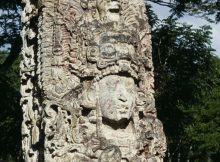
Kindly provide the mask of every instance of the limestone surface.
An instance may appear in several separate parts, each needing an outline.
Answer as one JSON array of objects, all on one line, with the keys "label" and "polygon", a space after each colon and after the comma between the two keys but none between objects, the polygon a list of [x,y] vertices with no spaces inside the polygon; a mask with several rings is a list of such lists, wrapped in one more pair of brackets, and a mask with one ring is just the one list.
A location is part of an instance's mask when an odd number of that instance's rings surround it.
[{"label": "limestone surface", "polygon": [[26,162],[151,162],[162,162],[166,149],[166,140],[163,130],[162,123],[158,120],[155,106],[154,93],[154,80],[151,47],[151,36],[144,0],[27,0],[23,0],[25,7],[21,17],[24,25],[22,32],[23,44],[21,68],[21,92],[22,96],[21,103],[23,111],[22,138],[23,155]]}]

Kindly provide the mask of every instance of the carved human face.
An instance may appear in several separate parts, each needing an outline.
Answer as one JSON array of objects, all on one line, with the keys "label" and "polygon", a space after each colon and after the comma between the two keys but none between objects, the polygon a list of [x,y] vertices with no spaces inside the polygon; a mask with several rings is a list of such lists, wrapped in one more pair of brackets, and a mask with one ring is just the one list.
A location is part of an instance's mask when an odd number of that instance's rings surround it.
[{"label": "carved human face", "polygon": [[120,121],[122,119],[130,119],[135,105],[136,97],[137,93],[136,92],[136,87],[133,78],[123,76],[111,75],[103,78],[99,83],[99,100],[102,116],[105,118],[116,121]]},{"label": "carved human face", "polygon": [[100,14],[100,18],[103,20],[104,19],[108,21],[119,21],[119,15],[120,5],[119,0],[97,0],[97,7]]}]

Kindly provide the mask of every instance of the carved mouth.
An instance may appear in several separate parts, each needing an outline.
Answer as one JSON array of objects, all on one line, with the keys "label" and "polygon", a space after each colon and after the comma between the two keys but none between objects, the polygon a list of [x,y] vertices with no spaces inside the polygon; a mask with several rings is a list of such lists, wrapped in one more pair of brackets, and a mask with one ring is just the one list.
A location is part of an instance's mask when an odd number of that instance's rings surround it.
[{"label": "carved mouth", "polygon": [[111,13],[119,13],[120,7],[120,6],[119,2],[115,1],[113,1],[109,4],[109,9],[107,10]]},{"label": "carved mouth", "polygon": [[127,114],[128,111],[118,111],[122,114]]},{"label": "carved mouth", "polygon": [[108,12],[113,13],[119,13],[119,8],[113,8],[108,10],[110,11]]},{"label": "carved mouth", "polygon": [[123,114],[129,113],[128,112],[128,107],[124,107],[122,108],[118,108],[118,112],[122,113]]}]

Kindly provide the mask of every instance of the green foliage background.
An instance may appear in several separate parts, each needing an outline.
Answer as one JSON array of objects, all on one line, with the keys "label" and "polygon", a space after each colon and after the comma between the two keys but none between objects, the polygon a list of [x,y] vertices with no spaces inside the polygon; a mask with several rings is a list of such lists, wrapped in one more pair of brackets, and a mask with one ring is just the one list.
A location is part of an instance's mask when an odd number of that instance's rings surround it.
[{"label": "green foliage background", "polygon": [[[19,73],[19,59],[17,59],[11,66],[10,68],[6,69],[2,67],[3,68],[0,68],[0,102],[0,136],[0,159],[3,159],[8,161],[13,159],[17,161],[21,160],[21,126],[22,116],[21,109],[19,105],[20,96],[19,89],[20,82]],[[0,56],[0,62],[2,65],[2,62],[6,59],[7,55],[1,53]]]},{"label": "green foliage background", "polygon": [[176,19],[169,18],[158,25],[153,32],[153,54],[155,70],[156,101],[159,117],[163,121],[168,143],[168,148],[166,160],[177,161],[197,161],[201,162],[206,161],[216,161],[214,156],[218,154],[220,142],[219,138],[220,134],[219,119],[218,115],[220,112],[220,98],[219,94],[220,90],[220,60],[216,57],[212,55],[213,50],[211,47],[211,28],[208,26],[203,26],[195,30],[191,25],[177,23]]},{"label": "green foliage background", "polygon": [[[186,14],[200,16],[202,16],[210,22],[220,22],[220,0],[207,1],[197,0],[172,0],[168,1],[158,0],[147,0],[151,2],[170,7],[171,11],[170,17],[162,22],[158,20],[157,16],[152,10],[150,5],[146,5],[148,11],[149,21],[152,27],[152,32],[153,58],[155,70],[155,90],[156,104],[158,111],[158,116],[163,122],[168,144],[168,150],[166,155],[165,162],[218,162],[220,158],[220,59],[213,55],[214,50],[211,46],[211,29],[208,25],[196,29],[189,25],[178,23],[178,18]],[[9,51],[0,51],[0,134],[0,160],[9,161],[22,161],[21,140],[21,130],[22,112],[19,104],[20,96],[19,89],[20,85],[19,70],[19,64],[20,60],[19,55],[22,43],[19,34],[21,28],[20,15],[22,5],[20,0],[0,0],[0,48],[4,45],[12,45]]]}]

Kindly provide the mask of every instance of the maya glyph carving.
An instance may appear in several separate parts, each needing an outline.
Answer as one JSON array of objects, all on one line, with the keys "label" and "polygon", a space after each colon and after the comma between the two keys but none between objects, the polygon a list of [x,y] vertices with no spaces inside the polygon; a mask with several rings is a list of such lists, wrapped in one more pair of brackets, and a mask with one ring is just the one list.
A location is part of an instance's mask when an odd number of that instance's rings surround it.
[{"label": "maya glyph carving", "polygon": [[150,30],[143,0],[42,0],[41,1],[22,0],[26,5],[22,17],[24,25],[22,33],[23,41],[23,59],[21,63],[21,91],[22,97],[21,102],[24,118],[22,128],[24,159],[29,162],[34,161],[81,162],[138,162],[163,161],[163,157],[166,150],[166,142],[161,122],[157,118],[153,93],[153,67],[152,63]]}]

